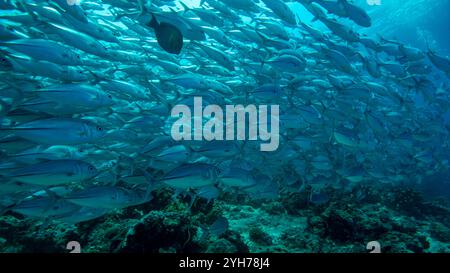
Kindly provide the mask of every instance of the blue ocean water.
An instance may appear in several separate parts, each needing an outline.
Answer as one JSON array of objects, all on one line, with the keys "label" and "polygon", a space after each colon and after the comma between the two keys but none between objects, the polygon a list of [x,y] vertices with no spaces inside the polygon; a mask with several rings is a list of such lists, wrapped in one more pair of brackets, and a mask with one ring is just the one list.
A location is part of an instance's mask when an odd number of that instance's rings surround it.
[{"label": "blue ocean water", "polygon": [[67,252],[67,243],[75,241],[84,252],[196,252],[366,252],[367,243],[374,240],[381,242],[382,252],[450,252],[450,183],[449,179],[450,73],[449,0],[358,0],[353,1],[313,0],[286,1],[276,0],[128,1],[124,0],[80,1],[56,0],[26,1],[0,0],[0,252]]}]

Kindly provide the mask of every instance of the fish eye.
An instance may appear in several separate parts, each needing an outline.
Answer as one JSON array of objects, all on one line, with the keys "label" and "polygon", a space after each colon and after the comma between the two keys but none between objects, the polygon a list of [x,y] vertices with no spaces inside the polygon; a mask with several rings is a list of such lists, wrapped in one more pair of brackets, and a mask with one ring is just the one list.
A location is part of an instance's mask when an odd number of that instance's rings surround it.
[{"label": "fish eye", "polygon": [[107,96],[109,97],[107,98],[112,99],[112,96],[110,95]]},{"label": "fish eye", "polygon": [[103,128],[99,126],[97,126],[97,130],[99,131],[103,131]]},{"label": "fish eye", "polygon": [[88,169],[90,171],[94,171],[94,167],[93,166],[89,166]]}]

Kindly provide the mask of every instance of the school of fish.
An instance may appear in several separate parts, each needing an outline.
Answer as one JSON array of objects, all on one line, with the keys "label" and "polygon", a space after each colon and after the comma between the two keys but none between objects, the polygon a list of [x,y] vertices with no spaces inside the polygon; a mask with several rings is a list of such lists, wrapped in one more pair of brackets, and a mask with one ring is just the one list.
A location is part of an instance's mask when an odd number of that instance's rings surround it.
[{"label": "school of fish", "polygon": [[[361,8],[346,0],[296,0],[315,17],[310,23],[297,17],[287,0],[202,0],[196,8],[180,1],[164,0],[124,0],[78,1],[56,0],[26,1],[0,0],[0,213],[11,211],[33,218],[78,223],[101,217],[111,211],[150,202],[154,190],[170,186],[178,194],[188,193],[195,197],[213,201],[224,191],[242,192],[255,199],[275,199],[281,190],[300,191],[310,185],[316,195],[310,199],[326,203],[326,196],[320,195],[323,187],[331,185],[337,188],[351,187],[359,183],[417,184],[425,177],[447,169],[449,164],[449,123],[443,118],[449,107],[450,60],[431,49],[424,51],[375,34],[371,37],[357,33],[355,27],[371,28],[371,17]],[[174,141],[170,134],[172,106],[179,104],[191,105],[194,96],[202,97],[204,104],[226,105],[279,104],[280,146],[275,152],[260,152],[258,141]],[[328,31],[317,29],[316,24],[323,24]]]}]

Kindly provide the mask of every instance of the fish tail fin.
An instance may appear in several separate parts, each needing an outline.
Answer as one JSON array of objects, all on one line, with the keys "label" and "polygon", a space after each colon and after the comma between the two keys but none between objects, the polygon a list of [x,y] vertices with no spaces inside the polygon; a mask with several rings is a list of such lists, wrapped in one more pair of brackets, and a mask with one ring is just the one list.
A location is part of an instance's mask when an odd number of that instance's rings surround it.
[{"label": "fish tail fin", "polygon": [[133,15],[139,14],[136,12],[126,13],[122,13],[118,14],[117,12],[117,14],[113,14],[111,10],[110,11],[113,15],[114,16],[114,20],[115,22],[119,21],[122,17]]},{"label": "fish tail fin", "polygon": [[28,5],[31,5],[25,1],[18,1],[18,3],[30,16],[33,20],[34,21],[39,21],[38,18],[38,17],[34,12],[29,9]]},{"label": "fish tail fin", "polygon": [[144,5],[142,12],[141,10],[135,11],[130,12],[116,13],[110,9],[109,10],[112,14],[114,18],[113,21],[116,22],[120,20],[121,20],[122,17],[129,17],[133,19],[137,19],[141,15],[142,15],[149,12],[147,10]]},{"label": "fish tail fin", "polygon": [[137,0],[137,3],[139,8],[140,14],[142,14],[146,12],[147,10],[147,9],[145,5],[144,0]]},{"label": "fish tail fin", "polygon": [[[140,103],[135,103],[134,105],[138,108],[139,112],[139,113],[143,114],[147,111],[140,105],[138,104]],[[128,123],[127,121],[126,123]]]},{"label": "fish tail fin", "polygon": [[245,148],[244,150],[246,142],[244,139],[244,141],[240,141],[242,142],[235,144],[237,145],[238,153],[237,157],[240,158],[244,159],[245,157]]},{"label": "fish tail fin", "polygon": [[119,72],[119,68],[115,62],[113,65],[114,66],[110,68],[105,70],[106,71],[102,72],[110,76],[114,76],[112,75],[117,72],[118,70]]},{"label": "fish tail fin", "polygon": [[[2,49],[0,49],[0,53],[6,56],[10,56],[12,54],[6,50]],[[0,42],[0,46],[1,45],[4,43]]]},{"label": "fish tail fin", "polygon": [[[119,121],[121,125],[119,126],[121,127],[125,126],[128,122],[122,117],[119,115],[116,116]],[[139,106],[138,108],[140,109]]]}]

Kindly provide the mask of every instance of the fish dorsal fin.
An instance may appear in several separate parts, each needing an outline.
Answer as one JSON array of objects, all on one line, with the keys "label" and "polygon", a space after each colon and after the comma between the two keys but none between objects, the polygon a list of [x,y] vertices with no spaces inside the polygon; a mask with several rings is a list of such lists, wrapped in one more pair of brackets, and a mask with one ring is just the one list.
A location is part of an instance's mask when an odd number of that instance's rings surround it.
[{"label": "fish dorsal fin", "polygon": [[192,9],[188,7],[183,1],[179,1],[180,5],[183,7],[184,11],[182,12],[186,12]]},{"label": "fish dorsal fin", "polygon": [[155,15],[152,12],[151,15],[151,20],[148,24],[149,27],[155,28],[159,26],[160,24],[160,23],[157,19]]}]

